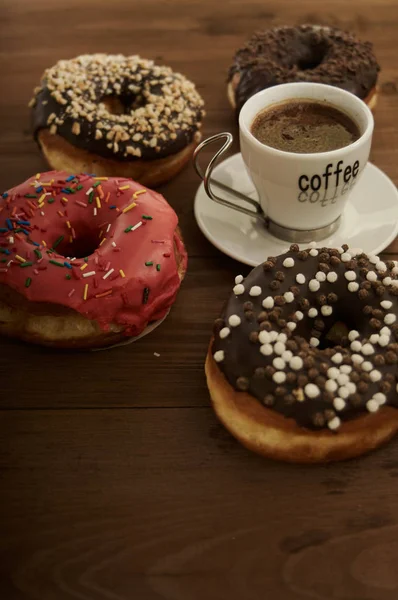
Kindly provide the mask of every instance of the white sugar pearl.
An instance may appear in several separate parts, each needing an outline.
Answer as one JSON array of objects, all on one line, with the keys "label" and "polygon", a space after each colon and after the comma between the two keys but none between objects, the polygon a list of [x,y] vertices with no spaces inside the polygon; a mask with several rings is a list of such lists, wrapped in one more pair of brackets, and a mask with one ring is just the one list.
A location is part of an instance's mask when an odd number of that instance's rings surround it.
[{"label": "white sugar pearl", "polygon": [[332,314],[333,310],[332,306],[328,305],[323,305],[321,308],[321,312],[323,316],[329,316]]},{"label": "white sugar pearl", "polygon": [[347,374],[341,373],[337,378],[337,382],[340,386],[344,386],[345,384],[349,382],[349,377]]},{"label": "white sugar pearl", "polygon": [[327,275],[327,281],[331,283],[333,283],[337,281],[338,277],[337,273],[333,271],[330,271]]},{"label": "white sugar pearl", "polygon": [[301,357],[295,356],[290,360],[289,364],[290,368],[294,370],[300,370],[303,366],[303,361]]},{"label": "white sugar pearl", "polygon": [[338,352],[332,356],[331,359],[335,364],[340,364],[342,362],[343,358],[342,354]]},{"label": "white sugar pearl", "polygon": [[300,321],[304,318],[304,314],[300,311],[296,311],[294,316]]},{"label": "white sugar pearl", "polygon": [[241,324],[241,320],[239,316],[235,314],[234,314],[229,317],[228,322],[231,327],[236,327],[240,325]]},{"label": "white sugar pearl", "polygon": [[238,284],[234,286],[233,291],[235,295],[242,295],[245,291],[245,289],[243,285],[242,284]]},{"label": "white sugar pearl", "polygon": [[380,334],[383,335],[391,336],[391,329],[389,327],[385,326],[380,330]]},{"label": "white sugar pearl", "polygon": [[357,352],[361,351],[362,347],[361,341],[355,340],[350,344],[350,347],[353,352]]},{"label": "white sugar pearl", "polygon": [[311,346],[316,347],[320,344],[320,341],[315,337],[311,337],[309,342]]},{"label": "white sugar pearl", "polygon": [[324,282],[326,279],[326,274],[324,272],[320,271],[318,271],[315,276],[316,280],[320,282]]},{"label": "white sugar pearl", "polygon": [[278,333],[276,338],[278,342],[286,343],[287,339],[287,335],[284,333]]},{"label": "white sugar pearl", "polygon": [[379,338],[378,344],[382,347],[384,347],[388,345],[390,341],[390,337],[386,335],[381,335]]},{"label": "white sugar pearl", "polygon": [[362,347],[361,352],[365,355],[370,355],[374,353],[375,351],[373,345],[369,343],[365,343]]},{"label": "white sugar pearl", "polygon": [[269,296],[262,301],[262,306],[267,309],[272,309],[274,306],[274,301],[273,297]]},{"label": "white sugar pearl", "polygon": [[370,378],[372,382],[376,382],[381,380],[382,376],[381,372],[375,369],[369,373]]},{"label": "white sugar pearl", "polygon": [[379,262],[379,257],[375,255],[371,254],[369,254],[368,257],[369,262],[373,263],[371,264],[377,264],[375,263]]},{"label": "white sugar pearl", "polygon": [[294,331],[296,329],[297,325],[296,323],[291,321],[287,323],[287,327],[292,331]]},{"label": "white sugar pearl", "polygon": [[258,335],[258,339],[261,344],[266,344],[270,343],[271,339],[271,336],[269,332],[267,331],[261,330]]},{"label": "white sugar pearl", "polygon": [[326,381],[325,386],[325,390],[332,393],[336,391],[338,387],[337,382],[332,379],[330,379]]},{"label": "white sugar pearl", "polygon": [[392,278],[388,276],[386,277],[382,280],[383,285],[387,286],[391,285],[392,279]]},{"label": "white sugar pearl", "polygon": [[266,343],[260,346],[260,352],[265,356],[270,356],[272,353],[273,355],[273,349],[271,345],[272,344]]},{"label": "white sugar pearl", "polygon": [[283,266],[286,268],[291,268],[293,267],[295,263],[293,258],[289,257],[283,261]]},{"label": "white sugar pearl", "polygon": [[349,281],[354,281],[357,277],[355,271],[350,270],[345,272],[345,278]]},{"label": "white sugar pearl", "polygon": [[317,249],[313,248],[309,251],[309,254],[313,257],[319,256],[318,255],[319,253]]},{"label": "white sugar pearl", "polygon": [[386,325],[390,325],[394,323],[396,320],[396,315],[392,313],[388,313],[384,318],[384,322]]},{"label": "white sugar pearl", "polygon": [[387,400],[387,398],[385,394],[380,392],[378,392],[374,394],[373,399],[380,405],[378,406],[385,404]]},{"label": "white sugar pearl", "polygon": [[356,330],[351,330],[348,335],[348,338],[351,342],[357,339],[360,335],[358,331]]},{"label": "white sugar pearl", "polygon": [[315,398],[320,395],[320,390],[318,386],[314,384],[310,383],[309,383],[305,386],[304,391],[306,396],[310,398]]},{"label": "white sugar pearl", "polygon": [[223,350],[219,350],[214,353],[213,357],[216,362],[222,362],[224,359],[225,355]]},{"label": "white sugar pearl", "polygon": [[277,357],[273,359],[273,363],[272,363],[275,368],[275,369],[282,370],[285,368],[286,364],[284,360],[280,357]]},{"label": "white sugar pearl", "polygon": [[398,266],[396,266],[398,265],[394,266],[392,270],[392,274],[396,275],[397,273],[398,275]]},{"label": "white sugar pearl", "polygon": [[281,355],[286,349],[286,347],[284,343],[278,341],[278,342],[275,343],[274,348],[274,352],[279,355]]},{"label": "white sugar pearl", "polygon": [[372,413],[377,412],[379,408],[379,405],[377,401],[373,399],[369,399],[371,400],[367,401],[366,406],[367,410]]},{"label": "white sugar pearl", "polygon": [[350,282],[347,287],[350,292],[354,292],[358,291],[359,287],[359,284],[356,282]]},{"label": "white sugar pearl", "polygon": [[344,249],[341,247],[337,248],[337,249],[340,255],[344,253]]},{"label": "white sugar pearl", "polygon": [[286,374],[282,371],[278,371],[273,374],[273,381],[278,384],[285,382],[286,378]]},{"label": "white sugar pearl", "polygon": [[339,369],[341,373],[343,373],[347,374],[351,373],[352,369],[353,368],[349,365],[341,365]]},{"label": "white sugar pearl", "polygon": [[341,423],[341,420],[336,416],[328,422],[328,426],[331,431],[336,430],[340,427]]},{"label": "white sugar pearl", "polygon": [[364,359],[361,355],[357,354],[352,354],[351,356],[352,362],[356,364],[360,364],[363,363]]},{"label": "white sugar pearl", "polygon": [[369,338],[369,342],[372,344],[376,344],[378,343],[380,338],[379,334],[372,334]]},{"label": "white sugar pearl", "polygon": [[351,254],[347,252],[343,252],[343,253],[340,258],[342,262],[349,262],[352,258]]},{"label": "white sugar pearl", "polygon": [[260,286],[252,286],[249,292],[249,295],[253,297],[257,297],[257,296],[261,295],[262,291]]},{"label": "white sugar pearl", "polygon": [[327,372],[327,375],[329,379],[337,379],[340,373],[339,369],[336,367],[330,367]]},{"label": "white sugar pearl", "polygon": [[271,331],[270,334],[271,342],[272,342],[276,341],[278,337],[278,333],[275,331]]},{"label": "white sugar pearl", "polygon": [[386,271],[387,270],[387,266],[386,265],[383,261],[380,261],[376,263],[375,267],[377,271],[382,272]]},{"label": "white sugar pearl", "polygon": [[222,339],[225,339],[230,333],[230,329],[227,327],[225,327],[221,329],[219,333],[219,337]]},{"label": "white sugar pearl", "polygon": [[350,394],[349,389],[345,386],[343,386],[338,389],[339,396],[344,399],[348,398],[348,397]]},{"label": "white sugar pearl", "polygon": [[320,283],[315,279],[311,279],[309,283],[309,289],[311,292],[315,292],[319,290],[320,288]]},{"label": "white sugar pearl", "polygon": [[311,241],[308,245],[309,248],[312,249],[316,248],[316,243],[315,241]]},{"label": "white sugar pearl", "polygon": [[385,301],[380,302],[381,307],[386,310],[389,310],[392,306],[392,302],[387,300],[383,300]]},{"label": "white sugar pearl", "polygon": [[318,314],[318,310],[315,308],[310,308],[308,312],[308,316],[311,318],[315,318]]},{"label": "white sugar pearl", "polygon": [[284,296],[286,303],[290,303],[294,301],[294,294],[290,291],[284,293]]},{"label": "white sugar pearl", "polygon": [[371,362],[369,361],[364,361],[361,366],[364,371],[369,372],[372,370],[373,370],[373,366]]},{"label": "white sugar pearl", "polygon": [[356,391],[356,384],[350,381],[346,383],[345,386],[348,390],[350,394],[354,394]]},{"label": "white sugar pearl", "polygon": [[242,275],[237,275],[235,278],[235,284],[238,284],[242,283],[243,279],[244,279]]},{"label": "white sugar pearl", "polygon": [[300,273],[296,275],[296,282],[299,284],[304,284],[306,280],[305,276],[302,274]]},{"label": "white sugar pearl", "polygon": [[373,271],[369,271],[366,276],[366,278],[367,280],[372,282],[377,281],[377,274]]},{"label": "white sugar pearl", "polygon": [[286,350],[282,353],[281,357],[284,361],[288,363],[292,358],[293,357],[293,353],[289,350]]},{"label": "white sugar pearl", "polygon": [[343,410],[345,408],[346,404],[345,400],[339,397],[335,397],[333,401],[333,405],[336,410],[339,411]]}]

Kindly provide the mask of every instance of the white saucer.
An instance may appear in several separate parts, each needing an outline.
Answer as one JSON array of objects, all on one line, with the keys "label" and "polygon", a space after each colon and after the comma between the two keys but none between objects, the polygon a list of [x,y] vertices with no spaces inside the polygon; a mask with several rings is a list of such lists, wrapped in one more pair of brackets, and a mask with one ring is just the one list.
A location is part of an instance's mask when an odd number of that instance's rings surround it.
[{"label": "white saucer", "polygon": [[[362,248],[364,252],[377,254],[387,247],[396,237],[398,230],[398,190],[390,179],[375,165],[368,163],[359,182],[353,190],[337,231],[325,239],[318,242],[317,246],[338,247],[345,243],[354,248]],[[262,222],[216,203],[207,196],[202,182],[196,193],[194,206],[195,218],[203,234],[215,247],[234,259],[251,266],[257,266],[269,256],[274,256],[285,252],[290,243],[277,239],[267,231]],[[253,198],[257,198],[257,194],[245,168],[241,154],[237,153],[219,164],[213,171],[214,178],[236,190]],[[222,196],[235,202],[235,198],[222,190]]]},{"label": "white saucer", "polygon": [[170,308],[163,318],[153,322],[144,329],[138,336],[126,338],[126,339],[109,346],[106,346],[102,348],[95,348],[91,351],[99,351],[108,350],[116,347],[128,345],[139,340],[140,339],[155,330],[158,326],[162,324],[167,317],[170,311]]}]

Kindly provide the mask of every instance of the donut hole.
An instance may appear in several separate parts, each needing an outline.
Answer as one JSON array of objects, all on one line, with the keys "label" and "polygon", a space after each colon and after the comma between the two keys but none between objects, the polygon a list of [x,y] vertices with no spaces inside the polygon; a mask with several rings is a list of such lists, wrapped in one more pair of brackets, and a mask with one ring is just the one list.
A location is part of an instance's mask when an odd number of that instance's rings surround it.
[{"label": "donut hole", "polygon": [[140,93],[135,94],[131,94],[113,95],[108,95],[102,98],[100,102],[108,113],[115,115],[121,115],[130,114],[139,108],[145,106],[147,102],[145,98]]},{"label": "donut hole", "polygon": [[333,347],[342,345],[344,339],[347,339],[350,329],[345,322],[341,321],[335,321],[323,334],[320,339],[319,349],[333,348]]},{"label": "donut hole", "polygon": [[[71,236],[64,236],[64,239],[55,247],[56,253],[67,258],[84,258],[92,255],[99,246],[100,242],[99,234],[100,232],[96,229],[91,229],[87,227],[81,226],[81,228],[74,230],[75,236],[71,241]],[[54,247],[55,241],[51,247]]]},{"label": "donut hole", "polygon": [[324,60],[328,49],[328,45],[323,41],[318,42],[302,47],[302,53],[297,62],[297,66],[300,71],[304,71],[313,70],[317,68]]}]

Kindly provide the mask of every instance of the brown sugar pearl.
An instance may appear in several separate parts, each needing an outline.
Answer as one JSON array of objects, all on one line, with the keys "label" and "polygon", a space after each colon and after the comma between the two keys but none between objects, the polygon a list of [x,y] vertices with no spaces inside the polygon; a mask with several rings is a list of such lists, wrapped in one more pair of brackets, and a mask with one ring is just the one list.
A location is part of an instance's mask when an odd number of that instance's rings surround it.
[{"label": "brown sugar pearl", "polygon": [[300,387],[304,387],[308,382],[309,381],[307,376],[303,374],[300,374],[297,379],[298,386]]},{"label": "brown sugar pearl", "polygon": [[291,244],[290,249],[291,252],[299,252],[299,248],[298,244]]},{"label": "brown sugar pearl", "polygon": [[289,406],[293,405],[294,404],[296,400],[295,397],[291,394],[286,394],[284,398],[284,403]]},{"label": "brown sugar pearl", "polygon": [[367,275],[369,271],[367,268],[360,268],[359,272],[362,277],[365,278],[366,278]]},{"label": "brown sugar pearl", "polygon": [[332,248],[330,249],[329,250],[329,254],[331,257],[334,256],[336,257],[340,256],[339,252],[336,248]]},{"label": "brown sugar pearl", "polygon": [[383,316],[384,316],[382,311],[378,309],[373,309],[372,311],[372,315],[375,319],[382,320],[383,320]]},{"label": "brown sugar pearl", "polygon": [[239,390],[243,391],[247,391],[249,388],[249,380],[245,377],[239,377],[236,381],[236,386]]},{"label": "brown sugar pearl", "polygon": [[374,365],[378,366],[382,366],[385,365],[385,359],[383,355],[379,354],[377,354],[373,359],[373,361]]},{"label": "brown sugar pearl", "polygon": [[319,265],[319,270],[325,273],[328,273],[330,270],[330,268],[328,264],[324,262],[321,262]]},{"label": "brown sugar pearl", "polygon": [[387,364],[396,364],[397,362],[397,357],[396,353],[392,351],[388,351],[385,356],[385,361],[386,359]]},{"label": "brown sugar pearl", "polygon": [[379,390],[385,394],[389,393],[391,390],[391,384],[387,381],[381,381],[379,385]]},{"label": "brown sugar pearl", "polygon": [[273,266],[275,266],[277,261],[277,257],[271,256],[269,256],[267,260],[271,262],[272,264],[273,262]]},{"label": "brown sugar pearl", "polygon": [[297,377],[295,373],[293,372],[288,372],[286,378],[287,383],[291,385],[296,383]]},{"label": "brown sugar pearl", "polygon": [[268,260],[264,262],[262,266],[264,271],[269,271],[274,267],[274,263],[269,260]]},{"label": "brown sugar pearl", "polygon": [[363,381],[359,381],[357,385],[357,390],[361,393],[363,394],[367,392],[368,388],[369,387],[367,383]]},{"label": "brown sugar pearl", "polygon": [[300,260],[305,261],[308,259],[308,252],[304,251],[300,251],[297,256]]},{"label": "brown sugar pearl", "polygon": [[342,247],[342,248],[345,252],[348,251],[349,247],[347,244],[343,244]]},{"label": "brown sugar pearl", "polygon": [[258,314],[257,318],[257,322],[261,323],[262,322],[268,320],[268,313],[266,311],[262,311]]},{"label": "brown sugar pearl", "polygon": [[254,316],[255,316],[253,311],[245,311],[244,315],[245,315],[246,320],[250,322],[254,320]]},{"label": "brown sugar pearl", "polygon": [[325,325],[324,321],[320,319],[316,319],[314,323],[314,329],[316,329],[318,331],[322,331],[325,329]]},{"label": "brown sugar pearl", "polygon": [[254,308],[254,306],[252,302],[250,301],[246,301],[243,305],[243,309],[246,311],[252,311]]},{"label": "brown sugar pearl", "polygon": [[320,372],[326,374],[329,368],[329,365],[326,363],[320,363],[319,368]]},{"label": "brown sugar pearl", "polygon": [[370,377],[368,373],[362,373],[361,378],[361,380],[367,383],[369,383],[371,381]]},{"label": "brown sugar pearl", "polygon": [[272,325],[270,321],[265,321],[261,322],[259,327],[260,331],[270,331],[273,329]]},{"label": "brown sugar pearl", "polygon": [[298,306],[304,311],[308,310],[310,308],[310,304],[307,298],[299,297],[297,301]]},{"label": "brown sugar pearl", "polygon": [[385,287],[382,285],[380,284],[376,286],[375,291],[376,295],[380,297],[384,295],[385,291]]},{"label": "brown sugar pearl", "polygon": [[392,261],[387,261],[387,263],[386,264],[388,269],[391,270],[395,267],[395,263]]},{"label": "brown sugar pearl", "polygon": [[393,383],[395,382],[395,378],[393,374],[389,372],[385,374],[384,375],[385,380],[390,381],[388,382]]},{"label": "brown sugar pearl", "polygon": [[219,318],[217,319],[216,319],[213,325],[213,332],[216,336],[218,334],[225,325],[225,321],[223,319]]},{"label": "brown sugar pearl", "polygon": [[337,302],[338,301],[338,297],[337,294],[333,293],[329,293],[327,296],[327,300],[329,304],[332,304]]},{"label": "brown sugar pearl", "polygon": [[291,292],[292,292],[295,297],[298,297],[300,295],[300,291],[298,287],[296,286],[292,286],[289,288]]},{"label": "brown sugar pearl", "polygon": [[257,367],[254,372],[254,377],[258,379],[264,379],[265,377],[265,368],[261,367]]},{"label": "brown sugar pearl", "polygon": [[312,368],[308,371],[308,375],[311,380],[315,380],[315,378],[319,375],[319,371],[315,368]]},{"label": "brown sugar pearl", "polygon": [[319,427],[323,427],[325,424],[325,419],[324,415],[320,412],[318,412],[313,415],[312,414],[311,420],[314,426]]},{"label": "brown sugar pearl", "polygon": [[350,396],[349,397],[349,403],[354,407],[359,407],[362,403],[362,399],[360,395],[356,393]]},{"label": "brown sugar pearl", "polygon": [[315,379],[314,381],[317,386],[321,389],[323,389],[325,386],[326,382],[326,378],[321,375],[318,375]]},{"label": "brown sugar pearl", "polygon": [[316,297],[316,299],[317,303],[321,306],[327,304],[327,299],[326,295],[322,294],[321,294]]},{"label": "brown sugar pearl", "polygon": [[313,358],[314,357],[309,356],[305,358],[303,362],[304,369],[308,370],[314,367],[315,362]]},{"label": "brown sugar pearl", "polygon": [[297,343],[293,340],[288,340],[286,343],[286,348],[294,353],[295,352],[298,350],[298,347]]},{"label": "brown sugar pearl", "polygon": [[280,282],[276,280],[272,280],[269,285],[270,289],[273,291],[275,291],[279,289],[280,287]]},{"label": "brown sugar pearl", "polygon": [[337,267],[341,262],[341,260],[336,256],[332,256],[330,260],[330,263],[333,267]]},{"label": "brown sugar pearl", "polygon": [[270,321],[276,323],[278,321],[279,317],[279,313],[274,310],[275,311],[270,312],[268,317]]},{"label": "brown sugar pearl", "polygon": [[398,344],[396,343],[392,343],[387,346],[387,351],[393,351],[397,353],[398,351]]},{"label": "brown sugar pearl", "polygon": [[368,261],[364,258],[359,258],[357,262],[358,266],[361,268],[366,267],[368,265]]},{"label": "brown sugar pearl", "polygon": [[326,409],[324,412],[324,414],[326,418],[328,421],[333,419],[336,415],[336,412],[334,410],[330,409]]},{"label": "brown sugar pearl", "polygon": [[321,252],[318,256],[319,261],[322,263],[328,263],[330,260],[330,256],[328,252]]},{"label": "brown sugar pearl", "polygon": [[287,321],[283,319],[279,319],[277,323],[280,328],[282,328],[286,327],[287,323]]},{"label": "brown sugar pearl", "polygon": [[393,288],[389,290],[389,293],[394,296],[398,296],[398,287],[393,287]]},{"label": "brown sugar pearl", "polygon": [[265,366],[265,373],[267,378],[271,379],[274,374],[276,370],[275,368],[270,365],[269,364],[266,368]]},{"label": "brown sugar pearl", "polygon": [[285,274],[281,271],[277,271],[275,275],[275,279],[281,282],[283,282],[285,278]]},{"label": "brown sugar pearl", "polygon": [[287,391],[288,390],[284,387],[282,386],[278,386],[275,388],[275,392],[274,392],[277,397],[281,397],[286,395]]},{"label": "brown sugar pearl", "polygon": [[382,323],[378,319],[372,318],[369,323],[372,328],[378,330],[380,330],[382,326]]},{"label": "brown sugar pearl", "polygon": [[363,289],[370,290],[372,286],[371,287],[371,282],[367,281],[365,281],[360,283],[360,288]]},{"label": "brown sugar pearl", "polygon": [[348,270],[354,270],[355,272],[356,266],[356,261],[352,260],[345,263],[345,269]]},{"label": "brown sugar pearl", "polygon": [[249,335],[249,340],[253,343],[257,343],[258,341],[258,332],[254,331],[252,331]]},{"label": "brown sugar pearl", "polygon": [[268,407],[272,407],[275,403],[275,399],[273,395],[271,394],[267,394],[263,399],[263,404]]},{"label": "brown sugar pearl", "polygon": [[350,375],[350,379],[353,383],[357,383],[360,379],[360,374],[357,372],[353,371]]},{"label": "brown sugar pearl", "polygon": [[366,307],[365,305],[362,312],[366,315],[368,315],[372,314],[372,310],[373,310],[371,306],[370,305],[366,305]]},{"label": "brown sugar pearl", "polygon": [[274,303],[278,306],[282,306],[287,303],[286,302],[285,298],[283,296],[277,295],[279,296],[275,296],[274,301]]},{"label": "brown sugar pearl", "polygon": [[332,392],[328,392],[324,391],[322,396],[324,401],[330,403],[332,403],[334,399],[335,396],[334,395]]},{"label": "brown sugar pearl", "polygon": [[358,295],[361,300],[366,300],[369,296],[369,292],[367,290],[363,289],[361,289],[360,291],[359,289]]}]

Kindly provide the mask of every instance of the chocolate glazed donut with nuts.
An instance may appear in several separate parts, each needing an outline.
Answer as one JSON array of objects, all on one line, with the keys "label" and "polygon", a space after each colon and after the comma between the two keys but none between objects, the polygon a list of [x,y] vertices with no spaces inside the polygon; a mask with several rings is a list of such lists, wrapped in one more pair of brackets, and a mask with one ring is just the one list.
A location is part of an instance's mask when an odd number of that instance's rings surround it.
[{"label": "chocolate glazed donut with nuts", "polygon": [[236,52],[228,77],[228,97],[232,107],[239,112],[246,100],[259,91],[282,83],[299,82],[311,82],[333,85],[349,91],[363,100],[372,110],[376,107],[377,96],[376,83],[380,68],[373,53],[371,44],[359,40],[351,34],[334,28],[316,25],[303,25],[295,27],[280,27],[255,33],[242,48]]},{"label": "chocolate glazed donut with nuts", "polygon": [[50,166],[56,170],[64,170],[73,173],[87,172],[102,176],[128,177],[139,181],[144,185],[154,186],[165,182],[177,174],[190,159],[195,148],[201,137],[200,130],[204,114],[203,102],[194,85],[182,75],[174,72],[168,67],[155,65],[152,61],[133,56],[95,54],[80,56],[71,60],[62,60],[44,72],[41,85],[36,88],[31,104],[34,135]]},{"label": "chocolate glazed donut with nuts", "polygon": [[309,249],[300,251],[298,245],[292,245],[287,253],[277,257],[269,257],[265,263],[255,268],[247,277],[237,276],[232,293],[221,316],[216,322],[206,362],[207,382],[216,414],[230,432],[248,448],[265,456],[292,462],[323,462],[346,459],[368,452],[390,439],[398,429],[397,365],[398,361],[398,267],[394,261],[383,262],[377,256],[364,254],[361,250],[318,248],[313,243]]}]

